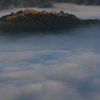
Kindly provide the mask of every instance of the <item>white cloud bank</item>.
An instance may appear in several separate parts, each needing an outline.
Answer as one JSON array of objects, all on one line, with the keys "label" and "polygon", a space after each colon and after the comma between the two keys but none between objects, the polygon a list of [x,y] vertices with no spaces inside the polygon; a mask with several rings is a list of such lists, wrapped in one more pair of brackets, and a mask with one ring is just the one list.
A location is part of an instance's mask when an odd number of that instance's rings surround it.
[{"label": "white cloud bank", "polygon": [[[100,98],[99,93],[100,95],[100,39],[100,31],[99,26],[90,26],[92,27],[83,28],[76,30],[72,30],[71,32],[61,35],[54,36],[52,35],[47,36],[43,36],[15,37],[10,37],[0,36],[0,100],[75,100],[99,100]],[[98,18],[100,17],[99,13],[100,11],[99,6],[81,6],[69,4],[54,4],[54,8],[43,9],[35,8],[33,8],[37,10],[58,11],[63,10],[66,12],[72,13],[76,15],[81,18]],[[11,13],[12,11],[15,12],[21,9],[19,8],[17,9],[11,9],[0,11],[0,16]]]},{"label": "white cloud bank", "polygon": [[47,36],[43,36],[37,37],[39,36],[23,37],[10,37],[0,36],[0,100],[54,100],[74,100],[72,99],[81,100],[99,100],[100,98],[99,94],[100,92],[100,42],[100,38],[99,40],[100,34],[99,35],[100,30],[99,27],[97,27],[91,26],[93,27],[84,28],[77,30],[72,31],[70,35],[59,35],[55,36],[51,35]]}]

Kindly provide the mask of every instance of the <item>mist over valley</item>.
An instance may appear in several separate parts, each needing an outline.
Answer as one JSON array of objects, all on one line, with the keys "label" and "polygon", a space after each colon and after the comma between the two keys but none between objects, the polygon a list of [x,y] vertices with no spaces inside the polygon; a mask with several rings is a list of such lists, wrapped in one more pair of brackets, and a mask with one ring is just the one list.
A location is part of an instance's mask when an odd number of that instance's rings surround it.
[{"label": "mist over valley", "polygon": [[[72,99],[81,100],[99,100],[100,98],[100,63],[100,26],[98,25],[93,25],[86,27],[82,27],[78,29],[74,29],[67,32],[68,31],[63,31],[63,34],[61,33],[57,35],[52,35],[52,31],[50,35],[35,36],[23,36],[25,35],[19,36],[10,36],[0,35],[0,100],[74,100]],[[54,8],[34,8],[35,10],[42,11],[44,10],[49,11],[56,11],[58,12],[62,10],[65,12],[71,13],[82,19],[91,19],[91,18],[95,19],[95,18],[99,19],[100,17],[100,13],[99,6],[82,6],[70,4],[56,4],[55,3]],[[12,12],[15,12],[26,8],[16,8],[18,9],[14,9],[2,10],[0,12],[0,16],[2,16]]]}]

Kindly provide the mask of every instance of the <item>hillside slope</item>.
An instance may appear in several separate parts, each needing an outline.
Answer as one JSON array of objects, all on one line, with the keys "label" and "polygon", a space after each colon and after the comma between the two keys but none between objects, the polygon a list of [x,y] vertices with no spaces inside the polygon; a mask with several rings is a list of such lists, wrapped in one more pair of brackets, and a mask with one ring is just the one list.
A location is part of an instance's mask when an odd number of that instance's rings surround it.
[{"label": "hillside slope", "polygon": [[0,19],[0,30],[4,32],[29,32],[27,33],[32,32],[48,32],[58,30],[63,28],[67,28],[79,25],[83,23],[83,21],[78,18],[74,15],[61,11],[58,13],[54,12],[56,13],[50,12],[38,12],[32,9],[27,10],[23,11],[22,10],[15,13],[12,13],[8,15],[4,16],[1,18]]},{"label": "hillside slope", "polygon": [[76,17],[75,15],[63,12],[64,11],[57,12],[59,13],[55,12],[44,12],[46,11],[39,12],[32,9],[26,9],[25,11],[21,10],[15,13],[12,13],[8,15],[4,16],[0,18],[0,31],[3,33],[14,33],[12,34],[18,33],[16,34],[21,33],[30,33],[34,34],[35,32],[38,33],[43,32],[47,32],[63,30],[68,30],[78,28],[82,26],[92,25],[96,24],[100,24],[100,20],[95,19],[89,20],[82,20]]}]

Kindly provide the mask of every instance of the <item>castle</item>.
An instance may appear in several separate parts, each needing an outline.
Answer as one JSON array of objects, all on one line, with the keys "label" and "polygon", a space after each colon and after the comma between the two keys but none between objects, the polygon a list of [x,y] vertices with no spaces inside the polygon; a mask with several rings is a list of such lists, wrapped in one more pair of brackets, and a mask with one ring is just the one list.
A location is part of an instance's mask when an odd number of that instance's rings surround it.
[{"label": "castle", "polygon": [[68,16],[69,14],[70,13],[65,13],[61,11],[62,12],[57,13],[49,12],[42,11],[42,12],[35,11],[34,9],[27,9],[23,11],[22,10],[17,12],[18,13],[12,13],[6,17],[6,20],[17,20],[18,15],[19,16],[23,16],[24,18],[25,14],[31,14],[29,13],[34,14],[53,14],[59,16]]}]

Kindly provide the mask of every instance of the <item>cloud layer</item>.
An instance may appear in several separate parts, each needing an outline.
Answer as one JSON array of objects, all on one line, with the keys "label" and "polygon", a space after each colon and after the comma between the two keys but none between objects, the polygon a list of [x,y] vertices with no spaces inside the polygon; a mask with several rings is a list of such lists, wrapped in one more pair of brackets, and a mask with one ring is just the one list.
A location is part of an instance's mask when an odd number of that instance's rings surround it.
[{"label": "cloud layer", "polygon": [[[100,31],[99,26],[89,26],[91,27],[86,27],[79,29],[73,30],[69,32],[63,32],[63,35],[58,35],[38,36],[16,37],[4,36],[0,36],[0,100],[74,100],[72,99],[81,100],[99,100],[100,96],[100,61],[100,38],[99,40],[100,35]],[[58,11],[63,10],[66,12],[72,13],[79,17],[83,19],[88,18],[99,18],[100,16],[99,12],[100,12],[99,6],[81,6],[70,4],[53,4],[54,8],[49,8],[45,9],[35,8],[33,8],[40,11],[44,10],[49,11]],[[2,10],[0,12],[0,17],[9,13],[18,11],[18,10],[22,9],[24,10],[26,8],[16,8],[18,9],[14,9]]]},{"label": "cloud layer", "polygon": [[91,26],[91,27],[79,29],[80,30],[75,30],[68,33],[65,32],[65,35],[61,35],[53,36],[55,35],[44,36],[40,36],[18,37],[10,37],[0,36],[0,100],[74,100],[72,99],[81,100],[99,100],[100,96],[100,63],[100,38],[99,40],[100,35],[100,33],[99,35],[100,30],[98,26]]}]

